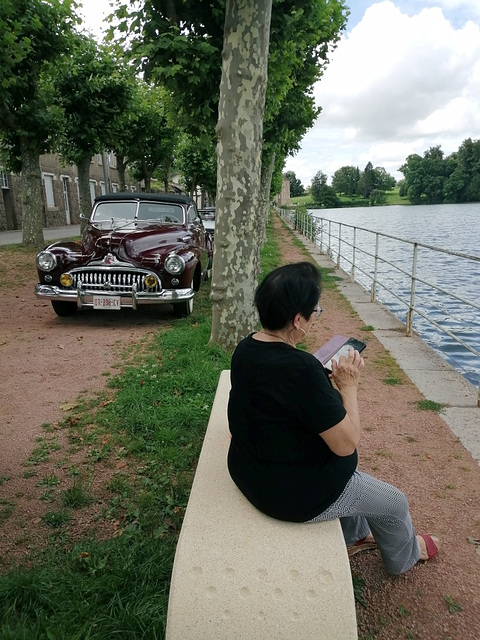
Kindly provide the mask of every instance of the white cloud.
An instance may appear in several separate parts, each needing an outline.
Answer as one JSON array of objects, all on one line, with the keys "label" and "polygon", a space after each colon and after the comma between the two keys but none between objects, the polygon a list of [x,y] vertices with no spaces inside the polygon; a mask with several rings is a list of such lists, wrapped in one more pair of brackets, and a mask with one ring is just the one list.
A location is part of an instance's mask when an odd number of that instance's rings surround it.
[{"label": "white cloud", "polygon": [[[322,170],[330,175],[341,166],[349,164],[363,168],[369,160],[376,166],[383,166],[398,178],[403,176],[396,171],[410,153],[421,153],[439,143],[446,154],[455,151],[466,137],[480,137],[480,26],[469,19],[456,25],[445,16],[442,9],[466,13],[469,8],[480,19],[480,2],[446,0],[414,2],[379,2],[368,7],[361,20],[344,37],[333,55],[322,80],[315,88],[315,98],[323,110],[314,127],[303,140],[301,153],[287,161],[287,169],[293,171],[306,187],[318,170]],[[403,6],[412,10],[414,4],[417,11],[409,16]]]}]

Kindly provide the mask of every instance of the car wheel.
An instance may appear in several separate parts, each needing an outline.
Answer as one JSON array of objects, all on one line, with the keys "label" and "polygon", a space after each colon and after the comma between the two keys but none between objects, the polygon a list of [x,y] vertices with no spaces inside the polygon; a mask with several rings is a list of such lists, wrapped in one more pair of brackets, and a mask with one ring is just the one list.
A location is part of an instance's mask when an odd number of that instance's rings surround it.
[{"label": "car wheel", "polygon": [[176,317],[188,317],[192,313],[193,309],[193,297],[189,300],[180,302],[173,305],[174,311]]},{"label": "car wheel", "polygon": [[74,302],[56,301],[52,300],[51,302],[53,309],[57,315],[63,317],[70,316],[76,313],[78,307],[76,303]]}]

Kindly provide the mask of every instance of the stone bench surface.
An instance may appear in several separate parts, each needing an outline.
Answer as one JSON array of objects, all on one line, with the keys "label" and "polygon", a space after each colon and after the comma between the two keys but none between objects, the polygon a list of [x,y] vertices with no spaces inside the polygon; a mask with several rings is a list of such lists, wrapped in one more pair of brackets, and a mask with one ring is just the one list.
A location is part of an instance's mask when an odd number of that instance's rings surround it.
[{"label": "stone bench surface", "polygon": [[351,572],[339,520],[306,525],[275,520],[256,510],[237,489],[229,475],[226,460],[230,437],[226,413],[230,383],[230,371],[222,371],[177,547],[172,575],[167,619],[166,640],[357,640],[357,629]]}]

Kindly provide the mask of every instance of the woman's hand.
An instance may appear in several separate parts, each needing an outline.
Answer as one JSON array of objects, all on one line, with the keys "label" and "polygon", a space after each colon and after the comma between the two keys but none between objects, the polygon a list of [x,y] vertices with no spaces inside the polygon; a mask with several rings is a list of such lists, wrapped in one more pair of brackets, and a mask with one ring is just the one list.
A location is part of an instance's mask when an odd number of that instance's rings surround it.
[{"label": "woman's hand", "polygon": [[348,356],[341,355],[338,362],[332,358],[332,377],[337,387],[340,391],[349,387],[353,387],[357,388],[360,378],[361,373],[364,367],[364,361],[357,350],[350,348]]},{"label": "woman's hand", "polygon": [[361,426],[357,400],[357,390],[361,372],[364,367],[364,362],[358,351],[351,348],[347,357],[341,355],[338,361],[332,360],[332,377],[341,395],[343,404],[347,412],[343,420],[332,428],[321,433],[320,435],[332,451],[339,456],[348,456],[354,452],[359,442],[361,431]]}]

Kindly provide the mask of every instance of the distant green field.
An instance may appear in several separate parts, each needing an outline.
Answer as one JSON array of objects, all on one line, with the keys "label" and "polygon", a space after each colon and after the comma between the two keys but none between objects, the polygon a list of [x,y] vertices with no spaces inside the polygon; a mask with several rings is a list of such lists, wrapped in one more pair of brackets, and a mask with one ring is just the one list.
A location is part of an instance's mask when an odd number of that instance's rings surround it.
[{"label": "distant green field", "polygon": [[305,205],[308,206],[314,204],[310,195],[307,195],[303,196],[291,197],[291,204],[301,205]]},{"label": "distant green field", "polygon": [[[386,205],[408,205],[410,204],[407,198],[398,196],[398,186],[391,191],[386,192]],[[340,200],[345,207],[349,207],[368,206],[368,202],[363,197],[357,196],[352,197],[340,196]],[[291,197],[291,205],[303,205],[314,208],[315,206],[310,195],[304,195],[306,196]]]}]

